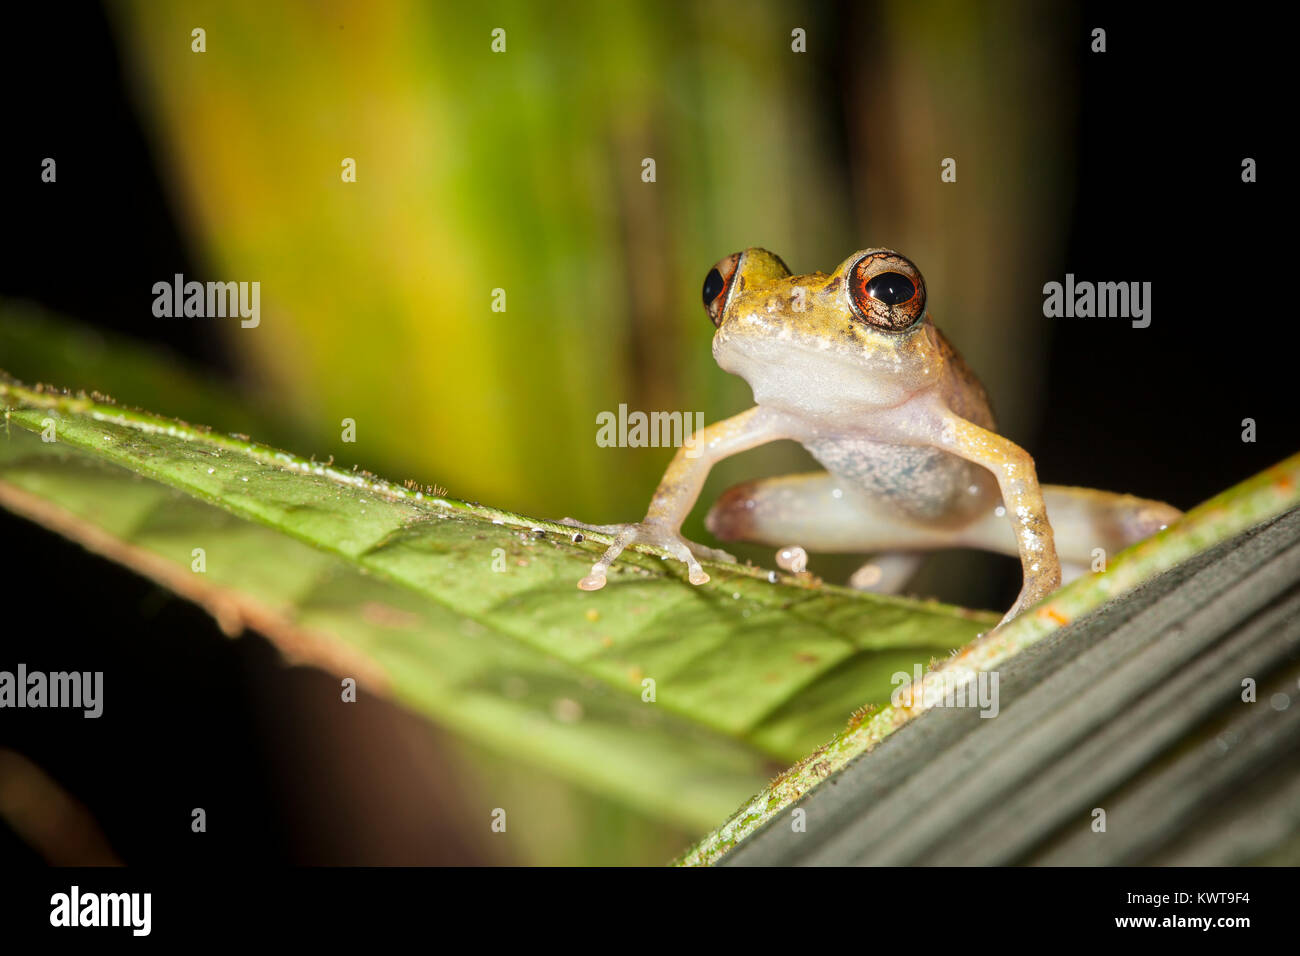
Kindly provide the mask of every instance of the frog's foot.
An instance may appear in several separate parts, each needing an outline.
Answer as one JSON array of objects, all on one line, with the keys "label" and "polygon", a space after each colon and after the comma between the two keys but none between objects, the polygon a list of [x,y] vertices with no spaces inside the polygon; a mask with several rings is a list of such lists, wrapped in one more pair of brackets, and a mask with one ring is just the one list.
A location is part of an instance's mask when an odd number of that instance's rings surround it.
[{"label": "frog's foot", "polygon": [[1061,575],[1059,569],[1051,573],[1042,573],[1027,579],[1023,585],[1016,601],[999,622],[997,627],[1001,627],[1017,617],[1027,609],[1052,593],[1060,586]]},{"label": "frog's foot", "polygon": [[584,525],[566,518],[562,523],[615,536],[615,540],[592,567],[591,573],[578,582],[578,587],[591,592],[605,586],[607,570],[623,551],[632,544],[642,544],[662,549],[687,565],[689,582],[694,585],[701,585],[711,580],[700,564],[700,559],[718,562],[735,563],[735,558],[726,552],[690,542],[668,526],[644,522],[602,526]]},{"label": "frog's foot", "polygon": [[1004,615],[995,627],[994,630],[1006,625],[1020,615],[1026,606],[1019,599]]}]

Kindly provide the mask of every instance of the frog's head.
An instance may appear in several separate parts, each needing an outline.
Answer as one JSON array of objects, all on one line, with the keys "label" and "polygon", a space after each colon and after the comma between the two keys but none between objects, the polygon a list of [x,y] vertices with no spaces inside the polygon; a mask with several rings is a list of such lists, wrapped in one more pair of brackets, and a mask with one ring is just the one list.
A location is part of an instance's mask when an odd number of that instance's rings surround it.
[{"label": "frog's head", "polygon": [[794,276],[778,256],[757,247],[723,258],[707,275],[702,293],[707,313],[716,327],[712,350],[719,366],[748,380],[758,403],[811,413],[895,404],[938,379],[943,364],[926,307],[926,287],[920,272],[908,259],[888,249],[867,249],[850,256],[832,274],[816,273]]}]

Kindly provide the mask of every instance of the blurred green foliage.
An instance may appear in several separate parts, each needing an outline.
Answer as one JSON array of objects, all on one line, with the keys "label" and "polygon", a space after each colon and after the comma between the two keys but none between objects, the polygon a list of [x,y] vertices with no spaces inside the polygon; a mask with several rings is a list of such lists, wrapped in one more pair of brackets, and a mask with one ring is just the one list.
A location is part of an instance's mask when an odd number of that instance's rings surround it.
[{"label": "blurred green foliage", "polygon": [[[691,408],[716,419],[746,404],[745,387],[714,368],[698,289],[710,264],[735,248],[758,243],[796,252],[811,265],[842,257],[853,242],[814,114],[801,108],[812,96],[805,61],[788,54],[788,28],[769,6],[752,5],[743,17],[692,5],[472,5],[442,8],[415,2],[282,6],[262,4],[128,5],[121,10],[178,205],[210,274],[262,281],[264,322],[230,333],[252,376],[320,443],[336,444],[342,417],[358,421],[358,447],[337,450],[376,462],[399,462],[413,477],[446,485],[455,494],[542,513],[612,518],[641,508],[667,453],[601,449],[594,442],[596,414],[626,401],[632,408]],[[192,53],[189,35],[195,25],[207,30],[207,53]],[[491,52],[491,29],[506,28],[507,52]],[[357,183],[340,179],[344,157],[357,160]],[[656,182],[641,179],[645,157],[657,161]],[[496,288],[506,291],[507,312],[490,310]]]}]

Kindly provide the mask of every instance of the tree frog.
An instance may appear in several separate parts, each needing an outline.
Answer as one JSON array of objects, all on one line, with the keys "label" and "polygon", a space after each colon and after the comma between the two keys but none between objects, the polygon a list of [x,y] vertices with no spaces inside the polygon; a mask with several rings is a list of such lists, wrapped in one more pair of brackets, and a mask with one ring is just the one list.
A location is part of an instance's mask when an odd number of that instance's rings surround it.
[{"label": "tree frog", "polygon": [[708,273],[703,286],[703,306],[716,329],[711,347],[718,366],[747,380],[756,406],[706,428],[674,456],[641,522],[601,526],[566,523],[614,535],[614,540],[578,586],[591,591],[605,586],[607,570],[625,548],[637,542],[663,549],[686,564],[692,585],[710,580],[698,560],[735,561],[729,554],[685,540],[679,533],[714,462],[770,441],[790,439],[800,442],[826,470],[748,482],[728,489],[710,510],[705,525],[716,537],[812,551],[876,554],[850,581],[865,590],[892,591],[902,587],[927,550],[971,547],[1019,556],[1023,586],[1003,624],[1059,587],[1063,574],[1082,574],[1100,548],[1108,555],[1167,526],[1181,512],[1158,501],[1082,488],[1039,485],[1031,455],[998,433],[984,387],[931,320],[922,273],[905,257],[884,247],[855,252],[831,273],[793,274],[777,255],[757,247],[722,258]]}]

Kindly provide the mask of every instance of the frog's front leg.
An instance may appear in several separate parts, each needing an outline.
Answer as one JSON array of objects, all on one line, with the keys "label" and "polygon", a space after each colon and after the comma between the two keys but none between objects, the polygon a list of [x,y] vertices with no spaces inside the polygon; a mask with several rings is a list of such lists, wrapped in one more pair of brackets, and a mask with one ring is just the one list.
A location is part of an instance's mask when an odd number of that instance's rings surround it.
[{"label": "frog's front leg", "polygon": [[680,527],[697,500],[709,471],[717,461],[765,443],[788,436],[779,415],[757,406],[740,414],[709,426],[693,436],[677,452],[665,473],[642,522],[608,526],[588,526],[566,519],[565,523],[580,527],[596,528],[615,535],[615,539],[593,566],[591,573],[577,584],[584,590],[596,590],[605,586],[607,570],[626,547],[638,543],[663,548],[687,565],[690,583],[698,585],[710,580],[696,556],[712,560],[735,561],[729,554],[686,541],[680,534]]},{"label": "frog's front leg", "polygon": [[1023,582],[1019,597],[1000,623],[1006,623],[1060,586],[1061,572],[1052,529],[1032,457],[1016,444],[955,414],[944,406],[936,403],[925,407],[923,426],[933,446],[987,468],[997,480],[1006,514],[1015,534],[1018,553],[1022,564]]}]

